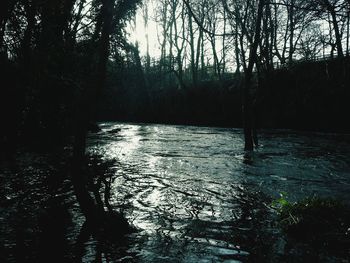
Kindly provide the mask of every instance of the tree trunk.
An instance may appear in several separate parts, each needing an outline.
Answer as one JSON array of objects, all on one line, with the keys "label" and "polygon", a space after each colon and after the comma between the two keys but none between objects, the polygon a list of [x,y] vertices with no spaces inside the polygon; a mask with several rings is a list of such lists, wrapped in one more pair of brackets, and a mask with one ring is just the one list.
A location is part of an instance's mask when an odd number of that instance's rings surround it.
[{"label": "tree trunk", "polygon": [[[350,30],[350,10],[348,10],[347,13],[347,28],[346,32],[347,30],[346,46],[346,56],[349,56],[349,40],[350,34],[349,36]],[[349,4],[350,6],[350,3]]]},{"label": "tree trunk", "polygon": [[[198,78],[199,64],[201,53],[201,46],[203,42],[204,32],[203,33],[203,29],[201,26],[197,29],[199,30],[199,35],[197,41],[197,46],[195,64],[195,73],[194,77],[196,81],[196,83],[198,82]],[[201,12],[201,24],[203,24],[205,16],[204,11],[204,5],[202,5]]]},{"label": "tree trunk", "polygon": [[205,59],[205,37],[204,39],[203,34],[202,32],[201,47],[201,56],[200,54],[201,58],[201,77],[202,81],[206,76],[206,72]]},{"label": "tree trunk", "polygon": [[88,221],[94,224],[98,224],[103,214],[103,211],[101,207],[98,207],[88,190],[87,187],[88,182],[86,172],[84,168],[86,164],[85,154],[86,144],[87,120],[82,116],[78,112],[80,119],[76,121],[76,125],[77,125],[75,133],[74,142],[73,157],[71,171],[71,178],[75,195],[77,199],[80,208],[87,221]]},{"label": "tree trunk", "polygon": [[99,224],[102,219],[104,211],[104,207],[98,206],[90,194],[87,188],[87,179],[83,169],[85,157],[87,128],[88,124],[95,112],[95,107],[97,103],[97,99],[101,92],[101,87],[104,87],[106,78],[107,64],[109,53],[109,44],[112,27],[114,4],[114,0],[102,0],[101,14],[102,20],[102,28],[99,43],[98,58],[96,73],[97,73],[96,80],[91,83],[87,88],[87,94],[82,98],[81,107],[80,106],[77,113],[76,130],[73,157],[72,180],[77,199],[84,215],[88,221]]},{"label": "tree trunk", "polygon": [[226,9],[224,9],[223,12],[223,28],[222,45],[222,74],[225,74],[226,68],[226,30],[227,24]]},{"label": "tree trunk", "polygon": [[218,57],[218,55],[216,49],[216,40],[215,36],[210,36],[210,41],[212,48],[214,63],[214,70],[216,75],[219,81],[220,79],[221,81],[221,76],[220,63]]},{"label": "tree trunk", "polygon": [[149,15],[148,8],[148,4],[145,4],[143,7],[143,18],[145,31],[146,47],[146,64],[145,66],[146,76],[148,76],[150,69],[150,50],[149,43],[148,26]]},{"label": "tree trunk", "polygon": [[261,36],[261,23],[263,15],[263,9],[265,4],[265,0],[259,0],[258,4],[258,8],[256,21],[254,33],[254,40],[250,49],[248,65],[247,69],[245,71],[245,77],[243,97],[243,111],[244,131],[245,145],[244,149],[248,151],[252,151],[254,147],[254,137],[257,137],[255,129],[256,129],[254,122],[255,122],[254,117],[253,102],[252,87],[253,67],[257,60],[257,50],[260,42]]},{"label": "tree trunk", "polygon": [[238,27],[238,23],[236,20],[235,25],[235,51],[236,67],[236,73],[237,75],[240,71],[241,64],[240,63],[240,55],[239,42]]},{"label": "tree trunk", "polygon": [[330,8],[331,18],[332,16],[332,21],[334,29],[335,37],[336,44],[338,57],[341,58],[345,55],[343,55],[342,42],[341,35],[339,27],[337,20],[336,14],[334,8]]},{"label": "tree trunk", "polygon": [[244,150],[252,151],[254,147],[253,140],[253,110],[252,95],[250,94],[252,85],[252,71],[248,71],[248,68],[245,74],[245,78],[243,96],[243,111],[244,133],[245,145]]},{"label": "tree trunk", "polygon": [[294,33],[295,29],[294,16],[294,0],[291,0],[290,5],[288,9],[289,9],[289,18],[290,24],[289,22],[290,27],[289,40],[289,50],[288,59],[289,63],[291,63],[293,59],[294,47]]},{"label": "tree trunk", "polygon": [[197,84],[197,77],[196,72],[197,72],[196,68],[195,55],[194,38],[194,34],[192,18],[191,14],[188,14],[189,33],[190,35],[190,50],[191,62],[190,60],[191,66],[192,80],[193,86],[196,86]]}]

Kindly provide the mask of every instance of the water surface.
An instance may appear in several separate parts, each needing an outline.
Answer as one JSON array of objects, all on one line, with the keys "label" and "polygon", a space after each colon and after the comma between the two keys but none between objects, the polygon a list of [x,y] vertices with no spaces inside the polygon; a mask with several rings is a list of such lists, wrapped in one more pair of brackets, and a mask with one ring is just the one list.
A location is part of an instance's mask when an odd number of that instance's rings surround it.
[{"label": "water surface", "polygon": [[[102,155],[105,159],[116,158],[116,170],[116,178],[113,184],[113,204],[124,212],[129,220],[140,230],[132,236],[133,243],[128,250],[138,262],[218,262],[273,261],[278,262],[293,254],[285,240],[273,221],[276,213],[271,207],[271,202],[278,197],[280,193],[286,193],[291,202],[309,196],[333,197],[348,202],[350,195],[350,145],[349,137],[344,135],[313,133],[303,133],[283,130],[277,131],[262,131],[260,135],[261,145],[257,151],[248,155],[242,150],[244,141],[240,130],[234,129],[182,126],[134,124],[102,123],[102,132],[90,136],[89,152]],[[311,260],[316,259],[316,255],[307,255]]]},{"label": "water surface", "polygon": [[13,165],[0,164],[0,262],[40,263],[85,262],[232,262],[349,262],[350,250],[337,247],[330,249],[315,247],[291,239],[282,233],[276,221],[277,215],[271,204],[284,192],[291,202],[311,196],[336,198],[350,204],[350,137],[345,135],[297,132],[284,130],[264,131],[260,133],[260,147],[254,153],[248,154],[243,151],[243,138],[241,130],[235,129],[181,126],[111,123],[101,123],[102,132],[88,135],[88,150],[90,154],[101,156],[94,161],[101,163],[113,159],[108,170],[112,179],[111,204],[116,211],[121,211],[137,231],[124,237],[120,233],[120,227],[115,220],[116,232],[111,232],[108,238],[100,234],[92,235],[84,225],[84,219],[77,204],[69,177],[69,167],[67,163],[67,153],[52,155],[19,152]]}]

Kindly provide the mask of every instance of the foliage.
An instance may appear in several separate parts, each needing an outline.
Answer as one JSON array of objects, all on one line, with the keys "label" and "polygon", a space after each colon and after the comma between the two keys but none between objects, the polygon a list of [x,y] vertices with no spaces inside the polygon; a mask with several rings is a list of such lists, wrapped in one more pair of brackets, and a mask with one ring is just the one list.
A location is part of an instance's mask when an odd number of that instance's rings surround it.
[{"label": "foliage", "polygon": [[344,247],[345,248],[350,245],[350,208],[338,200],[330,198],[309,197],[294,203],[288,201],[286,193],[282,193],[280,198],[274,201],[272,205],[279,212],[279,224],[283,231],[290,237],[297,240],[310,243],[315,245],[324,246]]},{"label": "foliage", "polygon": [[286,207],[290,207],[292,205],[287,199],[287,193],[285,192],[281,192],[280,194],[280,198],[277,199],[272,202],[272,207],[276,209],[277,211],[282,212]]},{"label": "foliage", "polygon": [[95,97],[102,88],[106,73],[106,65],[112,57],[119,55],[121,61],[125,55],[122,51],[127,48],[125,27],[128,21],[134,16],[140,0],[125,0],[121,1],[111,0],[56,0],[48,1],[26,0],[15,1],[2,1],[0,5],[0,70],[4,77],[2,81],[1,112],[7,113],[3,123],[8,123],[8,129],[0,132],[0,145],[5,147],[5,152],[14,147],[16,141],[20,141],[32,147],[60,147],[67,142],[71,135],[76,135],[75,126],[79,119],[88,119],[94,117],[95,103]]}]

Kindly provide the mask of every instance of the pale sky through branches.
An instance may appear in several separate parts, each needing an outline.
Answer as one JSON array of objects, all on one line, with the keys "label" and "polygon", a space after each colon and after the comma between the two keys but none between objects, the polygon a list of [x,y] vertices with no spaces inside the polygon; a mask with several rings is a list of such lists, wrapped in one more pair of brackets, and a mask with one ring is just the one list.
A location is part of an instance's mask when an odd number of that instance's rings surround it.
[{"label": "pale sky through branches", "polygon": [[159,58],[161,53],[160,48],[157,37],[157,27],[156,23],[153,18],[154,14],[153,10],[150,7],[149,12],[149,17],[147,30],[145,27],[142,15],[142,8],[139,8],[137,12],[136,19],[135,18],[136,23],[132,22],[131,21],[127,29],[129,34],[129,41],[134,44],[138,41],[141,57],[146,55],[147,48],[146,33],[148,33],[149,41],[150,57]]}]

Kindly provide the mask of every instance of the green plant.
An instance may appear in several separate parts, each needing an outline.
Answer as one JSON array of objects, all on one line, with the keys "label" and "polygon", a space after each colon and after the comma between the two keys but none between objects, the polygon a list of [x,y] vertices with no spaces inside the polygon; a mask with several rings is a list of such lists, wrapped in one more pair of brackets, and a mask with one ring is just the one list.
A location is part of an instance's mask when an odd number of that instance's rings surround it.
[{"label": "green plant", "polygon": [[294,203],[288,202],[286,193],[281,193],[281,197],[272,203],[272,207],[276,209],[279,215],[278,222],[283,231],[290,237],[308,242],[312,242],[324,245],[350,245],[350,209],[348,206],[337,200],[332,198],[309,197]]}]

